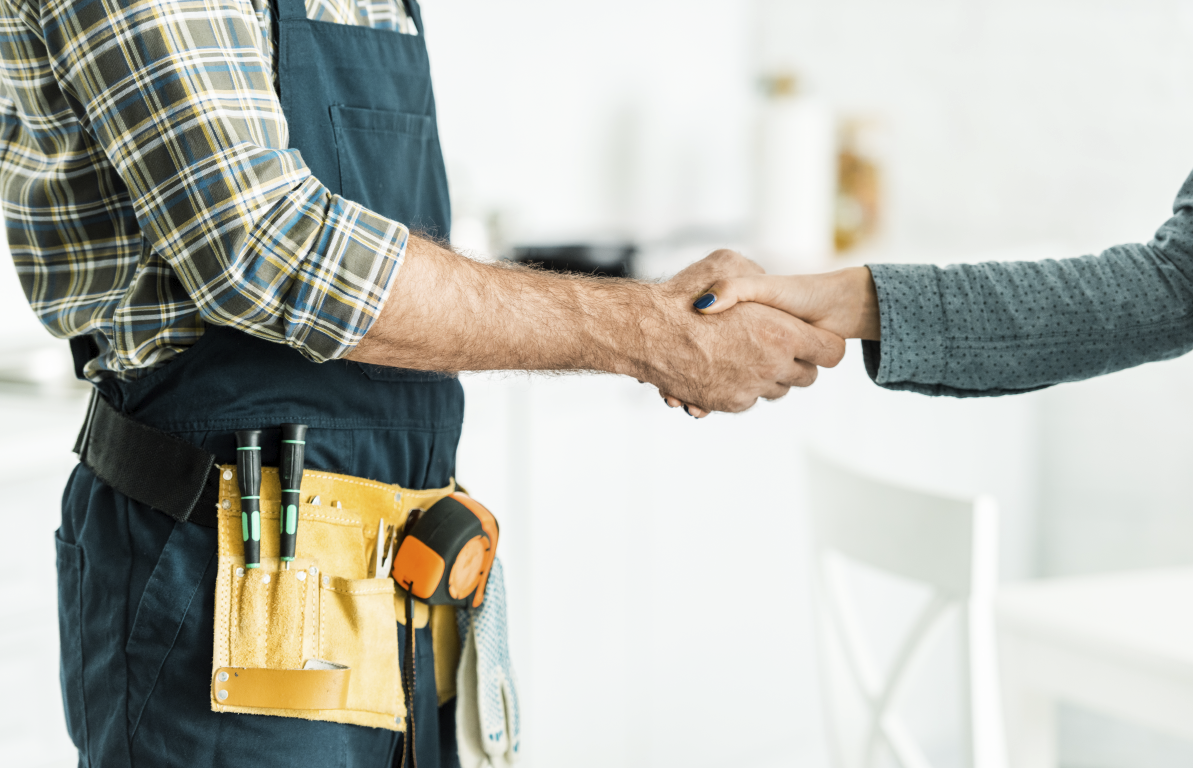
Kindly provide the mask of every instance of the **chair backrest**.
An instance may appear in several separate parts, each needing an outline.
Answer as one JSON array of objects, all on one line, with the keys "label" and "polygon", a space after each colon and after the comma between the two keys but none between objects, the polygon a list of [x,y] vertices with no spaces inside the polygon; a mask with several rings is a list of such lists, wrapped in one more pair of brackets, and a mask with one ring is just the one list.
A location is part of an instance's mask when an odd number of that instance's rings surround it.
[{"label": "chair backrest", "polygon": [[[994,643],[992,600],[997,581],[998,513],[992,498],[958,499],[912,490],[861,475],[814,454],[808,461],[815,539],[815,600],[818,635],[824,659],[843,658],[844,664],[823,663],[821,675],[830,745],[838,768],[876,768],[884,748],[902,768],[931,768],[931,764],[895,710],[909,671],[929,644],[935,630],[951,615],[959,617],[962,701],[960,741],[971,768],[1005,768],[1005,758]],[[932,595],[898,646],[888,670],[879,671],[845,578],[845,564],[851,561],[919,583]],[[841,723],[843,691],[852,687],[861,701],[865,719],[862,744],[847,738]]]}]

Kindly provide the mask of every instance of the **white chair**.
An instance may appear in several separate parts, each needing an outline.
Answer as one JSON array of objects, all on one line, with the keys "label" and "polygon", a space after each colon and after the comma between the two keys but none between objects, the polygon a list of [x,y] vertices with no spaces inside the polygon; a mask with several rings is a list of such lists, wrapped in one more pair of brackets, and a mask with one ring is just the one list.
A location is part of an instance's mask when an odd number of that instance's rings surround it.
[{"label": "white chair", "polygon": [[[815,607],[822,661],[820,669],[830,747],[837,768],[875,768],[886,751],[901,768],[928,768],[932,765],[897,711],[900,695],[913,668],[939,626],[951,615],[959,618],[960,634],[962,732],[958,738],[971,768],[1005,768],[1005,759],[994,640],[992,604],[997,578],[997,508],[992,498],[955,499],[899,487],[855,473],[819,456],[809,457],[809,471],[815,539]],[[885,673],[878,668],[845,575],[850,560],[923,585],[932,593],[927,605],[912,623]],[[844,720],[848,688],[863,705],[862,739],[849,737]]]}]

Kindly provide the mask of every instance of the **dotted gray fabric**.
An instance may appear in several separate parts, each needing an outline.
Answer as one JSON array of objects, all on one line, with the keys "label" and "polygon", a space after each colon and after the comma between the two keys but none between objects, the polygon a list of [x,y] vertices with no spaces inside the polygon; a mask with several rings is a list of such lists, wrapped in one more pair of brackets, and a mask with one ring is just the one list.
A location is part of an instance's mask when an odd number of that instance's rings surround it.
[{"label": "dotted gray fabric", "polygon": [[1149,243],[1116,246],[1096,255],[1058,261],[995,263],[941,267],[929,265],[871,265],[880,304],[882,342],[863,342],[867,370],[876,383],[886,388],[957,397],[1015,394],[1104,374],[1149,362],[1177,357],[1193,349],[1193,179],[1191,175],[1178,194],[1172,216]]}]

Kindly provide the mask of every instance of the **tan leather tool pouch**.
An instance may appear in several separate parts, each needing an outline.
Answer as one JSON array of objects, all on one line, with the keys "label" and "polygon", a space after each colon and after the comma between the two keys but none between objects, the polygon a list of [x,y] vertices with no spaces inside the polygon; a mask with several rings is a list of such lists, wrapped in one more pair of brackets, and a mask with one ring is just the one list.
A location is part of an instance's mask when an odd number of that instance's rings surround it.
[{"label": "tan leather tool pouch", "polygon": [[[264,468],[261,492],[261,566],[245,569],[236,467],[221,466],[218,531],[219,541],[211,705],[214,711],[284,716],[403,730],[406,711],[399,674],[398,623],[405,623],[402,595],[390,577],[366,578],[373,572],[379,519],[390,525],[403,525],[411,509],[425,509],[454,490],[454,485],[443,489],[416,491],[342,475],[313,471],[304,472],[295,559],[283,570],[279,555],[280,487],[276,468]],[[453,665],[459,656],[453,621],[449,637],[440,637],[436,621],[436,664]],[[423,603],[415,603],[415,627],[427,625],[430,613]],[[443,701],[455,692],[439,690]]]}]

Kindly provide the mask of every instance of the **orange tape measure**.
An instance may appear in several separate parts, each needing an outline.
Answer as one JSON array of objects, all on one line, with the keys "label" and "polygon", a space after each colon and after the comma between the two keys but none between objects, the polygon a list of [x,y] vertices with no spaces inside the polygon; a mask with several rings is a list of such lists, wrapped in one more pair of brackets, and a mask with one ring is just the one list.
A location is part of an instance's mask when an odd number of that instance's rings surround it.
[{"label": "orange tape measure", "polygon": [[497,520],[484,506],[464,493],[456,492],[438,501],[417,518],[401,543],[393,565],[392,575],[396,582],[413,595],[429,604],[479,607],[483,601],[485,589],[495,555],[499,532]]}]

